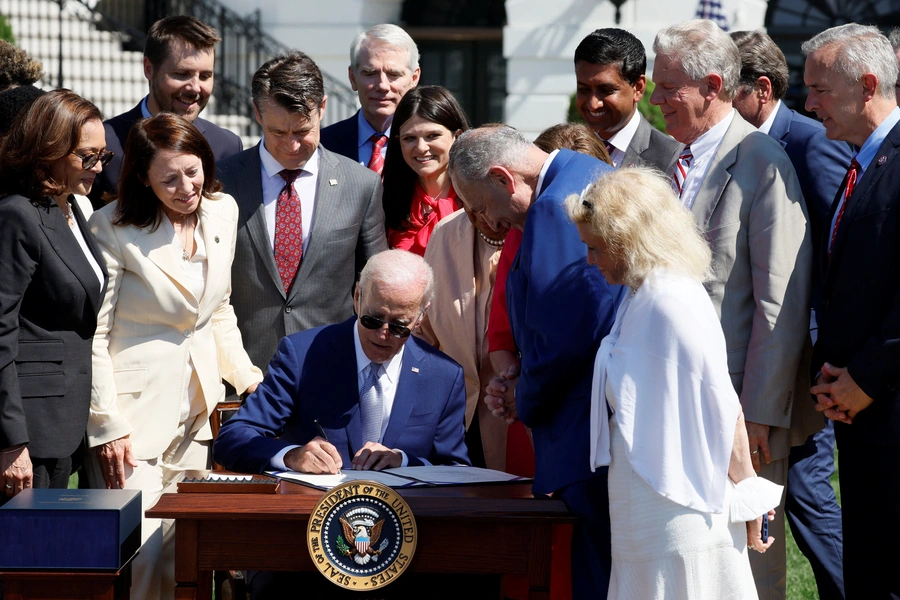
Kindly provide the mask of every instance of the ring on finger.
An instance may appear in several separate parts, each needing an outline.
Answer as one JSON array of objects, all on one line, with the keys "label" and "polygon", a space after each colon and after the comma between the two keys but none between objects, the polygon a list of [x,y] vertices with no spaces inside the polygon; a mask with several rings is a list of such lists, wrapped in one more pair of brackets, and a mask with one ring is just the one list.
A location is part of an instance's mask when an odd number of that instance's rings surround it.
[{"label": "ring on finger", "polygon": [[759,450],[757,449],[752,451],[751,450],[750,454],[753,455],[759,454]]}]

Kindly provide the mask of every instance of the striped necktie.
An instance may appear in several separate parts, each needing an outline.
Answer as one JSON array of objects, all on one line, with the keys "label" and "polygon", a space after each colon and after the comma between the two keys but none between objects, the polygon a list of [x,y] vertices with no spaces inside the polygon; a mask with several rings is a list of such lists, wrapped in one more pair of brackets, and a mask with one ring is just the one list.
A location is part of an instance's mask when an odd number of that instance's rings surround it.
[{"label": "striped necktie", "polygon": [[694,158],[689,145],[684,148],[675,165],[673,176],[673,187],[680,198],[682,195],[687,174]]}]

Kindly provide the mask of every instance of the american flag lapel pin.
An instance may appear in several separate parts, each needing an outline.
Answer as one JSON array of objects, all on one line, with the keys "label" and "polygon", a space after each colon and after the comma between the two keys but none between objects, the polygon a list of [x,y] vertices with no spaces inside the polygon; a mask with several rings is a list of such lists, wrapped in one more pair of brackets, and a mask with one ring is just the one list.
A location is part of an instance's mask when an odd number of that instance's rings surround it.
[{"label": "american flag lapel pin", "polygon": [[329,179],[329,185],[332,186],[336,186],[338,182],[337,179]]},{"label": "american flag lapel pin", "polygon": [[411,369],[413,373],[419,373],[419,368],[415,367],[412,367]]}]

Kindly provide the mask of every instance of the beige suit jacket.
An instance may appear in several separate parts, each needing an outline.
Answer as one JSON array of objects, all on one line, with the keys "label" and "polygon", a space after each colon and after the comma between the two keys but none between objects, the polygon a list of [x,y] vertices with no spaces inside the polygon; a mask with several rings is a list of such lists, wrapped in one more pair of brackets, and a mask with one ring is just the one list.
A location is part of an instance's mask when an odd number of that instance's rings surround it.
[{"label": "beige suit jacket", "polygon": [[[435,229],[426,249],[425,259],[435,272],[435,295],[418,333],[420,337],[446,354],[462,366],[464,372],[467,398],[465,417],[466,429],[470,427],[473,419],[477,414],[486,462],[489,468],[505,470],[505,457],[507,426],[504,420],[492,416],[483,401],[485,387],[496,375],[487,356],[479,365],[476,331],[476,315],[477,305],[475,279],[476,231],[463,210],[459,210],[441,221]],[[491,289],[482,293],[492,293]]]},{"label": "beige suit jacket", "polygon": [[205,290],[202,297],[196,299],[184,277],[180,261],[163,226],[155,229],[111,225],[114,203],[94,213],[89,222],[109,269],[109,283],[98,318],[98,325],[93,344],[93,380],[90,416],[87,431],[89,446],[93,447],[130,434],[135,458],[148,460],[159,456],[169,445],[178,426],[190,360],[200,384],[200,397],[191,398],[192,413],[200,409],[191,432],[196,440],[212,439],[207,417],[224,395],[223,377],[240,392],[263,378],[260,370],[252,365],[244,348],[229,299],[231,291],[231,266],[235,245],[238,209],[233,197],[223,193],[215,199],[203,199],[198,212],[208,258]]},{"label": "beige suit jacket", "polygon": [[736,113],[693,201],[692,215],[713,250],[713,276],[706,287],[720,316],[726,340],[729,370],[747,421],[770,425],[770,444],[773,460],[787,457],[791,446],[802,444],[810,434],[822,428],[824,421],[816,412],[809,393],[808,362],[804,364],[804,351],[809,348],[809,311],[812,250],[807,211],[793,165],[778,142],[758,131]]}]

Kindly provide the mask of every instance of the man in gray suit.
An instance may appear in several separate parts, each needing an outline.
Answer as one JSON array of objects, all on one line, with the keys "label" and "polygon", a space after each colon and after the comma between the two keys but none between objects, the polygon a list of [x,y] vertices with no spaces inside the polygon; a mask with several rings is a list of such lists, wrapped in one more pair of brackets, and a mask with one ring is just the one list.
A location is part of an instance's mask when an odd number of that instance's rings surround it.
[{"label": "man in gray suit", "polygon": [[669,169],[678,157],[682,144],[654,128],[637,110],[638,103],[644,95],[646,87],[646,54],[642,43],[632,34],[622,29],[607,28],[596,30],[583,39],[576,49],[574,57],[577,84],[576,104],[586,124],[605,142],[614,167],[642,165],[655,167],[663,171]]},{"label": "man in gray suit", "polygon": [[[808,418],[815,410],[808,391],[809,377],[803,351],[809,349],[809,305],[812,250],[807,213],[794,167],[779,143],[749,124],[734,110],[732,102],[739,86],[740,54],[732,39],[710,20],[694,20],[660,30],[653,45],[656,56],[653,79],[657,84],[650,101],[661,107],[670,135],[686,145],[673,170],[673,184],[713,251],[712,278],[705,284],[721,319],[728,352],[728,366],[744,412],[754,468],[764,477],[782,485],[786,482],[789,450],[822,426],[822,419]],[[784,598],[786,568],[783,502],[769,530],[778,541],[764,554],[751,553],[751,564],[761,600]]]},{"label": "man in gray suit", "polygon": [[217,167],[226,192],[235,197],[240,210],[234,262],[231,300],[248,353],[254,364],[266,368],[282,336],[322,325],[341,322],[353,315],[352,292],[356,279],[369,257],[387,248],[383,218],[381,181],[378,175],[351,160],[324,149],[319,143],[320,122],[327,103],[321,73],[314,61],[301,52],[294,51],[267,61],[254,75],[251,89],[256,118],[263,130],[263,138],[257,146],[222,161]]}]

